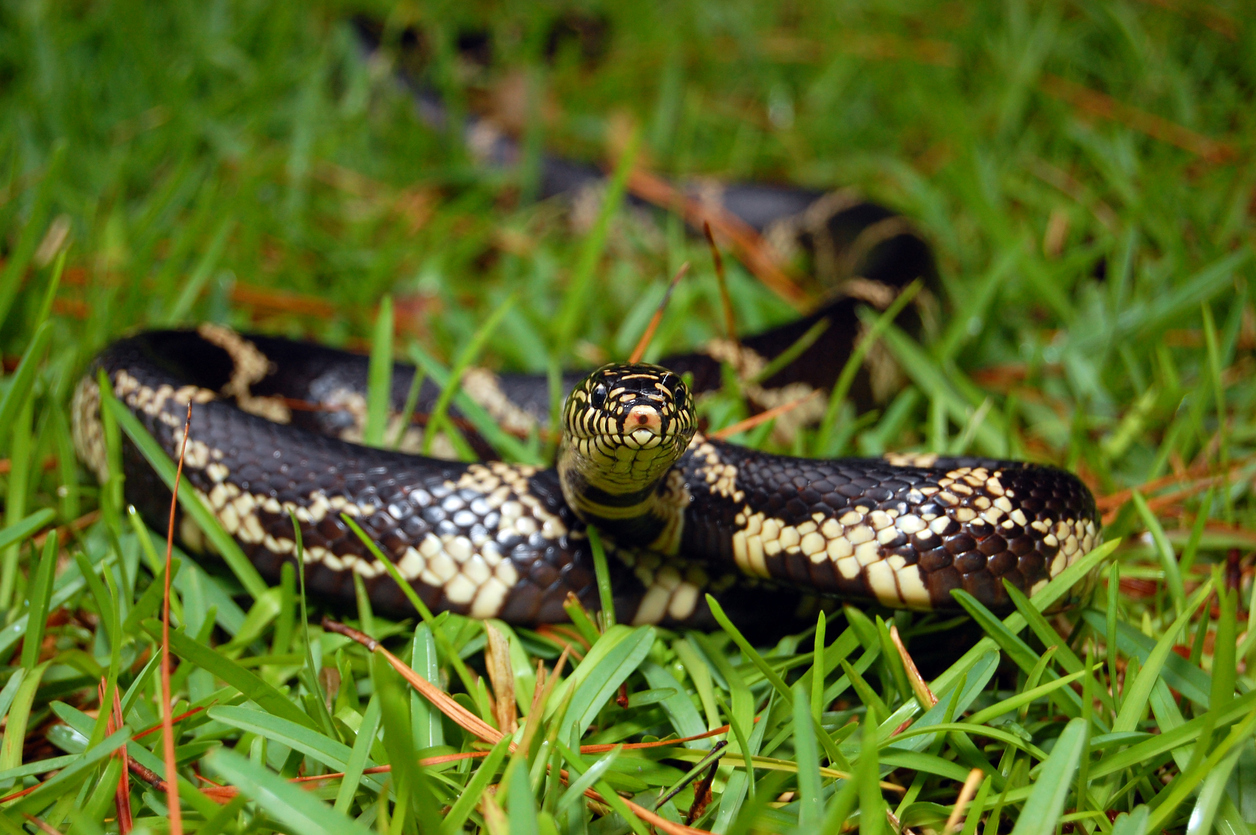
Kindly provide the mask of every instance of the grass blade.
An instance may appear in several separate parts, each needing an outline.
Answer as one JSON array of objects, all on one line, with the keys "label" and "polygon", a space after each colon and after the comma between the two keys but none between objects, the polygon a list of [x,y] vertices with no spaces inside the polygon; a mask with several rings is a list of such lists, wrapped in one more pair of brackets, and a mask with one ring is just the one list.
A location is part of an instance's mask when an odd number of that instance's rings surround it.
[{"label": "grass blade", "polygon": [[45,626],[57,559],[57,538],[51,536],[46,540],[42,553],[32,574],[32,578],[28,588],[28,618],[29,628],[24,639],[21,661],[22,668],[29,672],[35,668],[42,649]]},{"label": "grass blade", "polygon": [[[306,713],[275,687],[230,659],[179,631],[173,631],[170,636],[171,649],[183,660],[209,672],[234,687],[247,697],[273,714],[292,723],[317,732],[317,725]],[[159,623],[151,620],[143,624],[145,630],[155,637],[160,635]]]},{"label": "grass blade", "polygon": [[[194,490],[179,490],[178,499],[182,510],[189,514],[209,539],[249,594],[256,598],[264,594],[269,587],[235,541],[229,536]],[[102,394],[102,409],[107,409],[127,436],[139,449],[148,463],[156,471],[168,488],[174,489],[176,466],[129,410],[113,397]]]},{"label": "grass blade", "polygon": [[228,783],[235,786],[241,794],[255,801],[262,810],[275,821],[282,822],[285,827],[309,835],[371,835],[370,830],[359,823],[337,812],[308,792],[253,762],[231,749],[221,748],[211,753],[205,763]]},{"label": "grass blade", "polygon": [[[375,447],[382,447],[391,407],[393,364],[393,345],[394,323],[392,296],[385,295],[380,302],[373,334],[368,369],[367,414],[363,437],[364,444]],[[404,424],[408,414],[402,417]]]},{"label": "grass blade", "polygon": [[1040,767],[1033,788],[1020,813],[1019,818],[1013,830],[1013,835],[1053,835],[1070,791],[1072,779],[1087,748],[1089,735],[1086,722],[1079,718],[1071,720],[1060,735],[1049,757]]},{"label": "grass blade", "polygon": [[641,131],[638,126],[633,131],[617,164],[603,196],[597,217],[591,230],[584,240],[558,315],[554,333],[556,353],[561,354],[569,352],[577,331],[577,326],[585,314],[597,265],[605,248],[611,222],[622,204],[629,177],[634,167],[641,140]]}]

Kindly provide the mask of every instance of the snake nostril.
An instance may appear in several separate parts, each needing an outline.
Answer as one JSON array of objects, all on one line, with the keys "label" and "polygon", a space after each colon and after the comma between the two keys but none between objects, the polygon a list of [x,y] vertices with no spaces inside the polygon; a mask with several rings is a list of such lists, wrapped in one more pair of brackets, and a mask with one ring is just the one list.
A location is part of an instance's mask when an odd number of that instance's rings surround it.
[{"label": "snake nostril", "polygon": [[637,404],[630,408],[625,418],[625,426],[630,427],[632,431],[647,431],[657,435],[662,433],[662,418],[658,410],[651,405]]}]

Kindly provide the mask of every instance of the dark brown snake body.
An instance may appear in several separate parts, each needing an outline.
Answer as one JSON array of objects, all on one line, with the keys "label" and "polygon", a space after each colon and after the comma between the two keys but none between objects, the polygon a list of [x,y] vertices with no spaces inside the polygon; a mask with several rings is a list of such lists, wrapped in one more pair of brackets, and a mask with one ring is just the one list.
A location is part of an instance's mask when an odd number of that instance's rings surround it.
[{"label": "dark brown snake body", "polygon": [[[187,402],[194,407],[184,471],[186,480],[265,576],[274,580],[295,551],[290,513],[301,522],[307,586],[317,594],[352,601],[354,572],[362,576],[377,607],[394,613],[410,610],[402,592],[340,516],[353,516],[432,608],[527,624],[566,619],[562,606],[571,594],[589,609],[598,605],[583,509],[566,498],[556,470],[496,462],[464,464],[362,446],[321,432],[327,412],[293,411],[287,402],[323,402],[341,410],[366,393],[363,359],[281,340],[244,337],[214,325],[194,331],[150,332],[119,341],[102,353],[76,393],[74,430],[79,455],[104,479],[107,469],[95,372],[103,369],[114,391],[172,458],[178,454]],[[1075,476],[1053,468],[981,459],[947,458],[812,460],[765,454],[696,436],[683,445],[680,460],[647,492],[653,518],[644,528],[597,522],[610,533],[611,570],[619,618],[637,623],[708,624],[705,593],[712,592],[743,621],[779,622],[793,613],[801,594],[838,595],[922,610],[951,607],[950,590],[962,587],[990,607],[1006,607],[1005,580],[1030,593],[1096,545],[1098,534],[1094,500]],[[123,460],[128,496],[157,528],[163,525],[169,495],[133,445],[125,443]],[[638,404],[649,374],[611,383],[621,417]],[[189,520],[182,520],[179,537],[193,550],[207,543]],[[588,412],[584,383],[569,401],[569,411]],[[282,359],[300,355],[314,364],[285,366]]]}]

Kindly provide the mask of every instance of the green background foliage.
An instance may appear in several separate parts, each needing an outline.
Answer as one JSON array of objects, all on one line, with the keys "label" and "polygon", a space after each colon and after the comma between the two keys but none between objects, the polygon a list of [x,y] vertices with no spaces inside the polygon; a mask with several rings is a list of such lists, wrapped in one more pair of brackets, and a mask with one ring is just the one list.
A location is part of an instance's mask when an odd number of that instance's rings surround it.
[{"label": "green background foliage", "polygon": [[[713,741],[581,755],[577,747],[732,727],[699,827],[722,832],[942,829],[972,768],[981,771],[962,831],[1245,832],[1256,820],[1250,569],[1253,546],[1252,225],[1256,28],[1242,3],[1114,2],[611,2],[584,10],[606,24],[595,44],[549,38],[571,10],[556,4],[412,4],[393,9],[339,3],[0,2],[0,491],[0,652],[1,782],[7,793],[46,783],[2,808],[0,830],[34,831],[24,812],[66,832],[116,831],[117,747],[158,772],[160,699],[153,657],[162,543],[75,462],[69,435],[70,392],[92,354],[133,329],[209,321],[379,350],[378,304],[390,295],[398,324],[392,351],[445,369],[462,358],[536,373],[626,356],[677,267],[693,262],[654,344],[654,356],[691,347],[722,331],[710,256],[674,216],[615,213],[601,242],[589,218],[534,196],[539,150],[613,163],[637,130],[640,162],[658,173],[853,188],[909,217],[934,247],[947,308],[924,342],[890,329],[883,344],[908,370],[903,392],[884,410],[859,417],[847,405],[831,438],[801,437],[802,452],[843,455],[919,448],[1031,457],[1077,468],[1104,500],[1112,551],[1091,606],[1044,618],[1027,602],[1006,623],[976,611],[981,643],[930,667],[936,706],[921,705],[888,639],[891,624],[924,659],[954,624],[944,617],[841,611],[824,626],[765,648],[736,634],[583,627],[590,651],[530,715],[537,659],[551,666],[560,652],[551,636],[505,627],[519,711],[532,717],[531,745],[482,758],[363,777],[368,765],[476,749],[474,741],[348,640],[304,624],[293,579],[252,599],[232,573],[180,559],[175,580],[176,714],[205,706],[176,729],[187,829],[201,832],[428,831],[480,827],[542,832],[646,831],[624,808],[592,808],[551,774],[650,806],[675,785],[658,814],[680,821]],[[490,171],[469,157],[457,132],[427,128],[394,73],[405,54],[366,55],[349,20],[360,13],[425,32],[424,71],[455,113],[490,112],[519,129],[525,158],[515,170]],[[493,721],[482,625],[445,615],[417,629],[359,612],[347,614],[473,712]],[[734,264],[729,280],[743,333],[789,319],[794,312]],[[133,779],[132,804],[140,824],[164,832],[164,795]],[[96,711],[99,680],[118,688],[127,727],[111,735]],[[240,787],[244,796],[221,807],[197,793],[192,768]],[[459,59],[459,35],[487,30],[495,51],[486,67]],[[335,770],[360,777],[303,791],[282,778]],[[712,423],[732,423],[741,408],[731,396],[704,407]],[[627,707],[605,698],[624,681]],[[1211,597],[1238,575],[1239,593]]]}]

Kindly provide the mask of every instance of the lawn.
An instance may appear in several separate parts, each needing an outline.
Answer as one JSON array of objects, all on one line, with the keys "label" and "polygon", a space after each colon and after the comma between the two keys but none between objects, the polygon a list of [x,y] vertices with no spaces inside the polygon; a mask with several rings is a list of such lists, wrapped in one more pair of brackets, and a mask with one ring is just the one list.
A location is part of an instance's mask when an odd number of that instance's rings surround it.
[{"label": "lawn", "polygon": [[[1250,672],[1256,457],[1252,219],[1256,206],[1256,23],[1238,2],[750,2],[588,3],[585,36],[553,40],[561,4],[415,4],[392,10],[346,2],[0,3],[0,601],[1,831],[149,831],[341,833],[483,830],[495,833],[742,832],[1249,832],[1256,823],[1256,698]],[[635,143],[640,171],[853,189],[907,217],[934,249],[943,308],[937,326],[917,336],[889,328],[880,343],[906,370],[904,386],[887,407],[860,413],[845,403],[836,435],[800,448],[839,455],[924,450],[1029,458],[1075,469],[1098,496],[1108,543],[1091,557],[1096,593],[1088,606],[1040,615],[1061,582],[1004,620],[843,609],[775,644],[727,628],[706,634],[579,622],[561,634],[440,615],[424,623],[387,621],[362,608],[334,615],[382,643],[377,651],[323,626],[293,580],[250,596],[231,571],[175,555],[171,686],[182,823],[169,823],[162,734],[161,617],[165,543],[76,462],[70,435],[71,392],[93,354],[128,331],[208,321],[452,366],[461,360],[544,374],[627,356],[680,264],[692,263],[653,342],[653,356],[689,349],[723,332],[708,246],[675,216],[609,205],[606,229],[557,200],[535,201],[540,149],[613,167]],[[414,52],[367,55],[351,21],[358,13],[426,33],[422,73],[455,114],[491,111],[519,129],[524,163],[501,171],[476,163],[457,132],[425,126],[397,72]],[[729,286],[741,333],[789,320],[794,309],[730,260]],[[459,58],[470,32],[487,33],[493,50],[484,66]],[[937,637],[968,629],[971,648],[939,658]],[[711,422],[731,423],[740,407],[726,398],[706,407]],[[121,750],[139,767],[120,798]],[[811,301],[824,290],[801,275]]]}]

